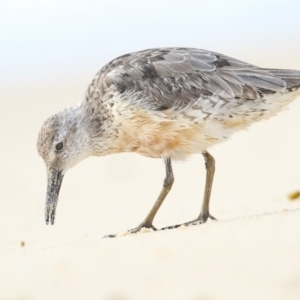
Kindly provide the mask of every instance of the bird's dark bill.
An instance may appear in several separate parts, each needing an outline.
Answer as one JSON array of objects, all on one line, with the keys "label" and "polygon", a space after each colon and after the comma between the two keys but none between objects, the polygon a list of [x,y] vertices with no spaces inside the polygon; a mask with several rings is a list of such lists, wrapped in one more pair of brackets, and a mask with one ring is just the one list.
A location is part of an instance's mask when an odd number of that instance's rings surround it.
[{"label": "bird's dark bill", "polygon": [[48,172],[48,181],[46,198],[45,213],[45,220],[47,225],[50,223],[52,226],[54,223],[56,210],[58,199],[60,189],[62,182],[63,176],[61,171],[58,171],[54,169],[49,169]]}]

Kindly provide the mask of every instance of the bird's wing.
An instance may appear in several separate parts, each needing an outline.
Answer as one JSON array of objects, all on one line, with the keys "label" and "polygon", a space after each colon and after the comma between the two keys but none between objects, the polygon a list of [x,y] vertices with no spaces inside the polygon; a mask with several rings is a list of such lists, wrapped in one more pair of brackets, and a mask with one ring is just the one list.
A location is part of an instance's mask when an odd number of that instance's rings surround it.
[{"label": "bird's wing", "polygon": [[163,48],[142,51],[129,54],[120,57],[107,64],[98,74],[98,82],[102,94],[114,91],[122,95],[137,95],[140,105],[145,105],[148,109],[159,110],[180,107],[184,107],[208,98],[231,101],[234,99],[251,100],[263,98],[265,94],[283,91],[287,88],[287,82],[271,70],[260,68],[224,55],[203,50],[187,48]]}]

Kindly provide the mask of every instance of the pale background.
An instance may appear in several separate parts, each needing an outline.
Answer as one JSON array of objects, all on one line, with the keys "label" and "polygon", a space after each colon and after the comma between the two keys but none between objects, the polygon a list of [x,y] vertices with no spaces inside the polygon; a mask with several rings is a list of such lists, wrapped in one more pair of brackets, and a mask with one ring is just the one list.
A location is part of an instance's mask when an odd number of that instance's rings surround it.
[{"label": "pale background", "polygon": [[[138,225],[151,207],[162,186],[164,169],[162,161],[145,158],[132,154],[124,154],[101,158],[90,158],[68,172],[64,179],[54,227],[47,227],[44,222],[44,205],[46,185],[45,165],[36,150],[36,137],[44,120],[64,107],[77,104],[83,97],[84,91],[96,72],[108,61],[125,53],[154,47],[177,46],[202,48],[226,54],[262,67],[300,69],[300,4],[299,0],[271,1],[252,0],[240,1],[115,1],[11,1],[0,1],[0,107],[1,111],[0,206],[0,300],[73,299],[155,299],[195,300],[206,299],[245,299],[259,295],[256,299],[300,299],[300,201],[290,201],[286,195],[300,189],[300,117],[300,98],[291,104],[288,110],[270,120],[253,126],[247,131],[238,133],[229,141],[210,149],[218,163],[212,196],[211,213],[220,220],[230,220],[190,229],[130,236],[112,240],[101,240],[102,235],[120,232]],[[175,185],[155,219],[155,226],[160,227],[190,220],[198,215],[203,192],[205,172],[203,158],[199,154],[188,161],[174,164]]]}]

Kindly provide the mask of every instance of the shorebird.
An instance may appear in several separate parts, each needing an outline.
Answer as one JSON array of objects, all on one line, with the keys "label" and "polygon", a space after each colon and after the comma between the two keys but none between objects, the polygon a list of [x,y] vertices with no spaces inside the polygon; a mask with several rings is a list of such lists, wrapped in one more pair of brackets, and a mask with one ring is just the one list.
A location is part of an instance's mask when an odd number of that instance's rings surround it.
[{"label": "shorebird", "polygon": [[[82,103],[76,106],[62,110],[45,121],[39,133],[37,147],[39,153],[45,161],[48,179],[45,213],[46,224],[54,224],[56,209],[60,187],[67,170],[89,156],[103,156],[114,153],[133,152],[152,158],[162,158],[165,163],[166,173],[162,190],[150,212],[139,226],[128,231],[134,233],[144,228],[156,230],[153,224],[153,219],[171,188],[174,181],[171,160],[182,160],[193,154],[200,153],[204,156],[206,169],[206,179],[204,196],[199,216],[194,220],[180,225],[192,225],[205,223],[208,218],[215,219],[209,212],[209,204],[215,168],[215,160],[207,150],[211,146],[226,140],[236,131],[247,128],[252,123],[268,119],[284,108],[300,94],[300,71],[261,68],[221,54],[204,50],[189,48],[157,48],[123,55],[111,61],[100,70],[89,85]],[[175,228],[179,225],[165,228]]]}]

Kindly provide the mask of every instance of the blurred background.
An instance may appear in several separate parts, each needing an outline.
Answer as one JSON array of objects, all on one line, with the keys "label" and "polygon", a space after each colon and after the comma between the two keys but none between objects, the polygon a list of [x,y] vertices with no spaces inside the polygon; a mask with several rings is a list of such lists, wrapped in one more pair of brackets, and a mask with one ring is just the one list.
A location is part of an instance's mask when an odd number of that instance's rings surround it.
[{"label": "blurred background", "polygon": [[[0,110],[1,146],[0,169],[0,252],[8,253],[19,247],[22,240],[29,246],[53,245],[91,236],[100,238],[106,234],[120,232],[138,225],[152,206],[161,188],[164,176],[163,161],[141,157],[135,154],[123,154],[100,158],[89,158],[67,173],[62,186],[58,206],[55,227],[47,227],[44,222],[44,206],[46,187],[46,172],[44,164],[36,150],[36,138],[44,120],[65,107],[74,105],[82,100],[86,88],[96,72],[110,60],[125,53],[156,47],[195,47],[222,53],[265,68],[300,69],[300,2],[296,0],[193,1],[161,0],[141,1],[125,0],[93,1],[89,0],[27,1],[0,1]],[[227,142],[214,147],[210,151],[216,160],[216,173],[211,202],[211,214],[221,220],[229,219],[291,209],[300,208],[300,201],[289,201],[288,194],[300,189],[300,143],[299,139],[300,117],[300,98],[287,110],[271,120],[254,125],[246,131],[237,133]],[[175,183],[171,192],[159,212],[154,223],[158,227],[189,221],[198,215],[204,189],[205,171],[203,158],[200,154],[184,162],[174,162]]]}]

